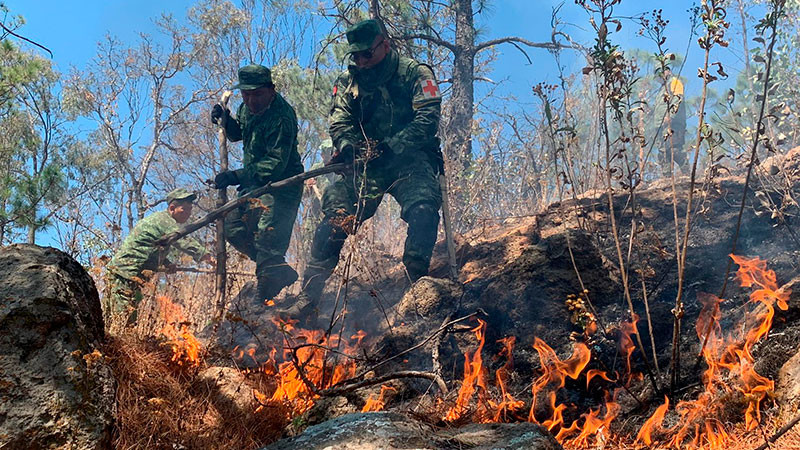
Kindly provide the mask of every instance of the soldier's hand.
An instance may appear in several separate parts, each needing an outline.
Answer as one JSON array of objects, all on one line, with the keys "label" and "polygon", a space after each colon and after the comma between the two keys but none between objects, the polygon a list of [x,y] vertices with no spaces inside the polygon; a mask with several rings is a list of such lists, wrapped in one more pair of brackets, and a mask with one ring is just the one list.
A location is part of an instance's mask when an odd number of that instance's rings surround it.
[{"label": "soldier's hand", "polygon": [[221,124],[221,118],[224,116],[229,116],[230,112],[219,104],[215,104],[211,112],[211,119],[212,123],[217,124]]},{"label": "soldier's hand", "polygon": [[240,184],[238,177],[234,171],[229,170],[221,172],[215,176],[214,181],[214,187],[217,189],[223,189],[231,186]]},{"label": "soldier's hand", "polygon": [[351,145],[345,145],[341,150],[334,152],[331,158],[325,165],[327,166],[335,164],[343,163],[347,163],[351,162],[354,156],[354,147]]},{"label": "soldier's hand", "polygon": [[393,151],[386,142],[379,142],[373,150],[373,154],[369,161],[379,162],[383,164],[387,163],[388,161],[392,159],[394,155]]}]

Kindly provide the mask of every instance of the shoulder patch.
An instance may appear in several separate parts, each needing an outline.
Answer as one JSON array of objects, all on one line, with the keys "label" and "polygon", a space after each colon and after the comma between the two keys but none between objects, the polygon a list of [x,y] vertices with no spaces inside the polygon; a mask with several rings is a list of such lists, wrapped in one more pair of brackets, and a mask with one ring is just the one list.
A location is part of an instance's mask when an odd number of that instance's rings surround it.
[{"label": "shoulder patch", "polygon": [[435,80],[431,79],[420,79],[419,82],[421,86],[422,96],[425,100],[437,99],[441,99],[441,93]]},{"label": "shoulder patch", "polygon": [[335,96],[337,95],[338,91],[338,84],[334,84],[332,95]]}]

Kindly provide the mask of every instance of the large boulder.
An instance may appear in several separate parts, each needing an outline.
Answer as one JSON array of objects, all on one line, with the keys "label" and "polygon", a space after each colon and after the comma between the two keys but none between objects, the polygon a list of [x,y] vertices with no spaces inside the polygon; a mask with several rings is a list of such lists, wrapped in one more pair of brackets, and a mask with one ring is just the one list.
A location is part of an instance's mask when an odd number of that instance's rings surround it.
[{"label": "large boulder", "polygon": [[513,424],[472,424],[460,429],[437,430],[430,426],[399,413],[380,412],[349,414],[308,428],[301,435],[279,441],[265,448],[265,450],[286,450],[300,448],[308,450],[323,449],[356,450],[429,449],[508,449],[555,450],[563,448],[541,426],[529,423]]},{"label": "large boulder", "polygon": [[77,261],[59,250],[31,245],[12,245],[0,249],[0,449],[68,448],[75,449],[109,448],[113,420],[114,384],[111,372],[99,350],[104,337],[104,327],[99,297],[92,279]]}]

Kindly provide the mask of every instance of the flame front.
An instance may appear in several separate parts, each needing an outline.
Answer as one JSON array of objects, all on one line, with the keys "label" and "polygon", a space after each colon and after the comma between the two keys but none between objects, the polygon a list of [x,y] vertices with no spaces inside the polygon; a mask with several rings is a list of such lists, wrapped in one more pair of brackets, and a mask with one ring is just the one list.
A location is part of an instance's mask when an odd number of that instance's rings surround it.
[{"label": "flame front", "polygon": [[171,347],[173,354],[171,360],[180,367],[185,369],[199,366],[201,361],[202,345],[189,329],[181,306],[170,301],[170,299],[164,296],[157,296],[156,299],[164,325],[160,331],[167,339],[167,344]]}]

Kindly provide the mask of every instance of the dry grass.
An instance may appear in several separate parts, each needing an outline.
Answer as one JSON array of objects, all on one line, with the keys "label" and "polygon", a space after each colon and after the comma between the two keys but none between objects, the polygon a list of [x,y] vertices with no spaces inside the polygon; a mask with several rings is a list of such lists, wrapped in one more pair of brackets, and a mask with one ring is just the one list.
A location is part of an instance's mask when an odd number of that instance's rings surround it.
[{"label": "dry grass", "polygon": [[117,394],[116,427],[113,445],[117,449],[216,449],[225,448],[246,449],[257,448],[279,439],[289,416],[281,407],[267,407],[258,412],[238,410],[234,407],[214,403],[209,396],[207,387],[196,380],[198,369],[180,370],[170,362],[171,352],[153,339],[140,340],[130,335],[111,337],[104,353],[109,357],[117,383]]}]

